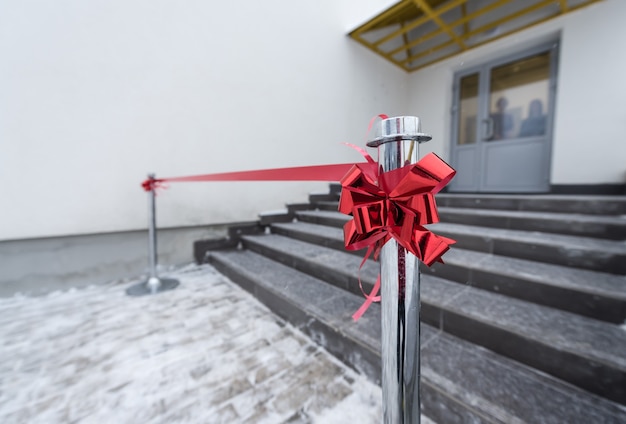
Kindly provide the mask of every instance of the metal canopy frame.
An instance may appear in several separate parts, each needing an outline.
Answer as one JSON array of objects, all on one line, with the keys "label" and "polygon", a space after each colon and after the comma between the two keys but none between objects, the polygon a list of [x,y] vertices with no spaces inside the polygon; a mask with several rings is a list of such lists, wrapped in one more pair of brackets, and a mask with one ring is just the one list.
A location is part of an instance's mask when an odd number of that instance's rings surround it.
[{"label": "metal canopy frame", "polygon": [[402,0],[354,30],[349,35],[355,40],[408,72],[414,71],[463,52],[472,49],[597,2],[601,0]]}]

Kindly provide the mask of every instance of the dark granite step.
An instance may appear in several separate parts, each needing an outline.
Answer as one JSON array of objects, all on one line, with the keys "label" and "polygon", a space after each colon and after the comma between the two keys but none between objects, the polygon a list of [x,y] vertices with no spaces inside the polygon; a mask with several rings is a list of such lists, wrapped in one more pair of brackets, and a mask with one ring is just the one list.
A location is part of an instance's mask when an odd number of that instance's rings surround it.
[{"label": "dark granite step", "polygon": [[[436,197],[438,207],[444,207],[478,209],[488,209],[518,211],[567,213],[591,215],[609,215],[613,216],[626,215],[626,196],[622,195],[525,195],[503,194],[461,194],[439,193]],[[315,202],[317,208],[327,210],[337,210],[337,199],[330,199],[326,198]]]},{"label": "dark granite step", "polygon": [[[614,240],[626,240],[626,215],[608,215],[527,211],[507,210],[461,207],[438,207],[441,222],[528,231],[541,231],[551,233],[589,237],[604,238]],[[318,209],[322,211],[338,211],[338,201],[321,201],[313,203],[307,210]]]},{"label": "dark granite step", "polygon": [[286,224],[273,224],[270,228],[271,232],[310,243],[332,248],[340,251],[354,254],[363,257],[363,251],[348,251],[345,249],[343,229],[338,227],[316,224],[308,222],[299,221]]},{"label": "dark granite step", "polygon": [[424,272],[433,275],[535,303],[567,311],[620,325],[626,321],[626,280],[624,276],[561,266],[453,248],[445,256],[445,265],[437,263],[430,268],[423,267]]},{"label": "dark granite step", "polygon": [[[437,422],[444,423],[541,423],[549,424],[568,423],[621,423],[626,421],[626,409],[622,406],[593,395],[482,348],[422,324],[421,370],[423,413]],[[374,304],[360,322],[354,323],[349,317],[363,299],[250,251],[233,250],[211,252],[209,259],[222,272],[253,294],[280,316],[299,328],[350,366],[366,374],[376,382],[380,382],[380,308]]]},{"label": "dark granite step", "polygon": [[330,211],[337,211],[338,209],[339,202],[337,201],[320,201],[312,204],[313,208],[310,209],[316,209]]},{"label": "dark granite step", "polygon": [[[422,267],[425,273],[536,303],[572,312],[593,318],[620,324],[626,320],[626,279],[622,276],[600,272],[577,269],[461,249],[454,246],[445,256],[445,264],[435,264],[432,268]],[[272,232],[303,241],[344,251],[343,233],[341,229],[302,222],[271,225]],[[363,252],[354,252],[362,258]]]},{"label": "dark granite step", "polygon": [[[590,391],[626,405],[626,331],[617,326],[555,309],[549,308],[430,276],[425,274],[422,278],[422,320],[450,333],[541,370]],[[360,259],[353,255],[274,234],[260,236],[247,236],[242,238],[245,247],[270,258],[321,279],[353,293],[359,292],[357,275]],[[369,261],[359,273],[367,291],[374,283],[379,265]]]},{"label": "dark granite step", "polygon": [[535,195],[459,194],[439,193],[437,197],[437,205],[441,207],[499,209],[518,211],[553,212],[562,213],[605,215],[626,215],[626,196],[582,195]]},{"label": "dark granite step", "polygon": [[309,202],[311,203],[324,202],[338,202],[340,195],[339,193],[333,192],[332,191],[328,193],[313,193],[309,194]]},{"label": "dark granite step", "polygon": [[515,211],[480,209],[440,207],[439,212],[441,222],[517,230],[530,231],[539,231],[551,233],[618,240],[626,240],[626,217],[622,216],[591,215],[545,212]]},{"label": "dark granite step", "polygon": [[[429,227],[435,232],[458,241],[456,247],[504,256],[591,270],[616,274],[626,274],[626,243],[622,241],[604,240],[585,237],[502,229],[454,224],[440,222]],[[324,211],[319,211],[305,211],[297,212],[296,216],[300,221],[335,227],[341,227],[351,218],[338,212]]]},{"label": "dark granite step", "polygon": [[[290,203],[286,205],[286,206],[289,213],[295,216],[295,213],[298,211],[311,210],[315,210],[316,208],[315,204],[309,203]],[[333,203],[338,204],[338,201]],[[330,202],[328,203],[332,203],[334,202]]]},{"label": "dark granite step", "polygon": [[585,237],[561,235],[538,232],[530,232],[463,225],[459,224],[439,223],[430,227],[437,233],[455,239],[458,247],[493,254],[571,267],[623,275],[626,274],[626,243],[622,241],[604,240]]},{"label": "dark granite step", "polygon": [[295,213],[298,220],[316,224],[342,228],[345,223],[351,218],[348,215],[342,214],[335,209],[334,211],[320,210],[299,211]]}]

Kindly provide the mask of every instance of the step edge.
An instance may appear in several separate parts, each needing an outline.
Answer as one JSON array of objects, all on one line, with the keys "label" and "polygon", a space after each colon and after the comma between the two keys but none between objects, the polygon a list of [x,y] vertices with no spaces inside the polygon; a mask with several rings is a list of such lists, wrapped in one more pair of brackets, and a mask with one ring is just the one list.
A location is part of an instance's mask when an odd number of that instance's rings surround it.
[{"label": "step edge", "polygon": [[[246,242],[267,247],[274,250],[277,254],[281,254],[296,259],[307,262],[310,266],[322,268],[327,272],[330,271],[337,272],[347,278],[354,278],[354,275],[342,269],[337,270],[331,267],[326,263],[311,261],[307,258],[299,255],[295,253],[296,249],[285,252],[258,240],[266,238],[266,236],[244,236],[243,239]],[[504,297],[510,299],[510,302],[517,303],[521,308],[525,304],[530,304],[535,307],[549,311],[554,315],[559,315],[584,320],[591,320],[599,325],[610,327],[614,327],[614,325],[578,315],[572,313],[522,300],[508,297],[468,286],[468,290],[481,290],[474,295],[485,295],[495,297],[493,298]],[[565,351],[573,355],[609,365],[613,364],[605,358],[580,354],[576,351],[566,346],[559,345],[559,350]],[[450,313],[455,313],[459,315],[463,315],[467,318],[501,330],[511,332],[507,327],[469,315],[451,309]],[[546,339],[542,340],[525,333],[524,337],[549,348],[553,348],[555,343]],[[447,282],[451,284],[458,284],[450,281],[429,275],[423,275],[423,279],[434,280],[435,285],[438,280]],[[446,304],[438,304],[433,301],[427,302],[444,311],[449,309]],[[626,373],[626,364],[614,363],[612,368],[622,369]],[[296,243],[304,243],[318,248],[324,250],[333,251],[333,249],[312,244],[300,241]],[[365,276],[361,276],[361,280],[369,285],[375,283]],[[278,237],[289,239],[287,237],[276,235]],[[355,263],[359,260],[355,257]]]},{"label": "step edge", "polygon": [[[572,384],[557,379],[553,376],[542,371],[525,365],[521,365],[513,361],[515,368],[524,369],[528,377],[533,379],[541,379],[543,384],[547,384],[551,386],[556,390],[563,392],[567,392],[571,390],[576,393],[584,393],[590,403],[595,404],[592,399],[598,399],[601,404],[599,410],[609,413],[613,417],[617,414],[626,416],[626,408],[622,405],[593,393],[586,392],[579,387],[571,385]],[[448,399],[459,404],[464,408],[469,410],[482,416],[486,413],[493,417],[494,415],[493,410],[482,413],[478,410],[474,410],[473,406],[462,399],[450,396],[441,386],[423,376],[423,384],[429,385],[434,390],[436,390]],[[510,367],[512,359],[493,353],[490,355],[495,355],[502,366]],[[474,349],[491,351],[481,346],[471,344]],[[347,337],[352,336],[342,331],[342,336]],[[493,403],[495,409],[502,409],[499,405]],[[364,341],[359,341],[359,345],[368,344]],[[550,383],[545,381],[547,380],[555,381],[558,383]],[[485,399],[485,403],[491,405],[492,403]],[[502,420],[503,423],[514,422],[512,421]],[[457,336],[452,336],[452,343]],[[484,399],[482,396],[475,396],[480,399]],[[252,273],[248,275],[257,278]],[[433,370],[433,374],[438,375],[438,373]],[[220,251],[216,251],[215,253],[219,255]],[[347,292],[346,295],[353,296]],[[437,329],[433,327],[435,333]],[[381,356],[378,352],[376,356]],[[491,361],[495,359],[487,358]],[[479,405],[484,403],[479,401]],[[472,343],[466,341],[463,343]],[[277,291],[273,290],[274,294]],[[460,387],[461,391],[464,390]]]}]

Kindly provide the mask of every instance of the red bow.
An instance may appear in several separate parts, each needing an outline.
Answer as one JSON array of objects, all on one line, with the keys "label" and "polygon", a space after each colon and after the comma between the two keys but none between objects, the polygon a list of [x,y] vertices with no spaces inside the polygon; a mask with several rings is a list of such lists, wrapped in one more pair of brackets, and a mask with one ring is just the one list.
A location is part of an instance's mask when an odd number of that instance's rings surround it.
[{"label": "red bow", "polygon": [[[441,257],[455,241],[435,234],[428,230],[423,225],[439,222],[434,196],[452,179],[456,172],[435,154],[430,153],[417,163],[379,174],[376,163],[358,164],[353,166],[341,181],[342,189],[339,207],[340,212],[354,216],[344,226],[344,241],[347,250],[357,250],[368,247],[366,258],[373,252],[376,260],[383,245],[392,238],[428,266],[436,262],[443,262]],[[371,295],[366,295],[366,308],[373,301],[379,300],[376,296],[379,283],[378,281]],[[355,313],[356,320],[364,310]]]},{"label": "red bow", "polygon": [[164,180],[160,179],[149,178],[151,179],[149,179],[144,180],[141,184],[142,188],[147,192],[153,191],[157,192],[157,190],[167,188],[167,186]]},{"label": "red bow", "polygon": [[423,225],[439,222],[434,196],[455,176],[455,171],[436,155],[431,153],[416,163],[376,176],[376,165],[366,164],[355,165],[341,181],[342,189],[339,211],[355,217],[344,225],[345,246],[349,251],[375,246],[375,256],[388,239],[394,238],[401,245],[429,266],[437,261],[441,262],[441,257],[455,241],[430,232]]}]

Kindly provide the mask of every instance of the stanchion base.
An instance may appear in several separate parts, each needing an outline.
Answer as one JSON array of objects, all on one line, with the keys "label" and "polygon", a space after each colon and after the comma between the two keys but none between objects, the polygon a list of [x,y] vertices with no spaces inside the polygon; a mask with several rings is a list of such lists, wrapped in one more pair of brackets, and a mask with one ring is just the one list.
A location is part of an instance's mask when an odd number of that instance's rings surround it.
[{"label": "stanchion base", "polygon": [[179,281],[175,279],[159,278],[159,285],[149,284],[150,280],[134,285],[126,289],[126,294],[130,296],[141,296],[159,293],[165,291],[171,290],[175,288],[179,285]]}]

